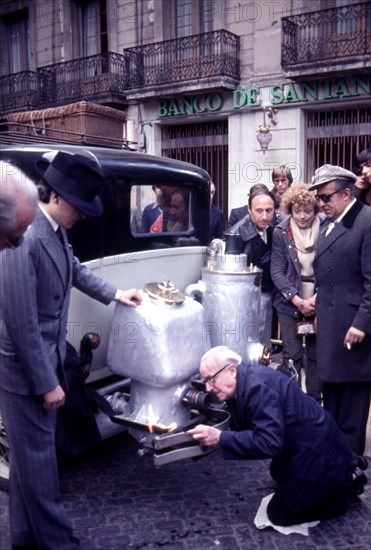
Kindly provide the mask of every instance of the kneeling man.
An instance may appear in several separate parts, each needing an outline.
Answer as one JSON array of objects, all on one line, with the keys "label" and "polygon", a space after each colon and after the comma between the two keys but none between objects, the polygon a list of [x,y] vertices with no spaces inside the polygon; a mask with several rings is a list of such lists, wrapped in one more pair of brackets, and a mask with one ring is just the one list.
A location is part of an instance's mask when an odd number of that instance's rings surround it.
[{"label": "kneeling man", "polygon": [[[296,383],[283,374],[263,365],[251,365],[243,363],[240,356],[225,346],[218,346],[208,351],[201,359],[200,372],[207,390],[215,395],[220,402],[226,401],[231,415],[231,430],[223,431],[211,426],[199,425],[187,432],[203,445],[211,446],[220,444],[225,459],[249,459],[253,460],[272,458],[270,472],[278,486],[267,508],[268,519],[275,525],[287,526],[336,517],[345,513],[348,508],[350,493],[357,495],[363,492],[363,486],[367,481],[361,469],[367,468],[367,461],[362,457],[355,456],[333,419],[317,402],[303,392]],[[352,477],[355,481],[349,484]]]}]

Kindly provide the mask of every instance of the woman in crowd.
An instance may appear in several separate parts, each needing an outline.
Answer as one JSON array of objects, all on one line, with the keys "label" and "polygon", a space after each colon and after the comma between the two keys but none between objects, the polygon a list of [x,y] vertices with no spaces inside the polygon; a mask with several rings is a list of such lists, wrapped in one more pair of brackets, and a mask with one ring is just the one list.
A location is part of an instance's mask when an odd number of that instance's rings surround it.
[{"label": "woman in crowd", "polygon": [[[314,193],[308,191],[308,186],[304,183],[298,183],[293,185],[282,195],[281,206],[281,211],[289,215],[274,229],[271,262],[271,275],[275,288],[273,292],[273,304],[277,312],[280,325],[283,348],[283,364],[288,368],[288,360],[292,359],[295,368],[299,375],[299,383],[301,384],[301,369],[303,365],[304,353],[301,334],[297,334],[297,322],[303,320],[308,322],[307,328],[314,327],[315,303],[315,286],[313,268],[314,253],[320,225],[320,218]],[[307,334],[306,339],[306,387],[307,393],[317,400],[321,401],[321,385],[317,376],[316,359],[316,341],[315,334]]]},{"label": "woman in crowd", "polygon": [[273,169],[271,176],[273,184],[272,192],[274,196],[275,200],[275,215],[278,223],[282,221],[280,209],[281,200],[283,195],[286,191],[291,185],[293,181],[293,177],[291,171],[289,167],[285,165],[281,165]]}]

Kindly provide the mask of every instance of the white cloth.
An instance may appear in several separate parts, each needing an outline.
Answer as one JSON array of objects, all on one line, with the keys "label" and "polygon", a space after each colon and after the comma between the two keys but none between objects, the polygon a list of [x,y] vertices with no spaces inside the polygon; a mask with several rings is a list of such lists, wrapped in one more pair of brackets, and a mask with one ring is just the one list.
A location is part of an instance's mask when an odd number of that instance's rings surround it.
[{"label": "white cloth", "polygon": [[292,533],[301,534],[305,536],[309,536],[309,528],[317,526],[321,522],[317,521],[284,527],[273,524],[269,519],[267,513],[267,507],[269,502],[273,496],[273,493],[263,498],[260,505],[256,515],[254,519],[254,524],[258,529],[262,529],[270,527],[285,535],[294,534]]},{"label": "white cloth", "polygon": [[339,216],[328,225],[325,235],[326,236],[332,231],[335,226],[335,224],[339,223],[351,208],[356,200],[355,197],[347,206],[343,211],[340,216]]},{"label": "white cloth", "polygon": [[333,222],[330,222],[326,230],[325,236],[328,236],[331,232],[335,226],[336,222],[337,223],[336,221],[331,221]]},{"label": "white cloth", "polygon": [[257,231],[264,243],[267,244],[268,240],[267,231],[265,228],[265,230],[259,231]]}]

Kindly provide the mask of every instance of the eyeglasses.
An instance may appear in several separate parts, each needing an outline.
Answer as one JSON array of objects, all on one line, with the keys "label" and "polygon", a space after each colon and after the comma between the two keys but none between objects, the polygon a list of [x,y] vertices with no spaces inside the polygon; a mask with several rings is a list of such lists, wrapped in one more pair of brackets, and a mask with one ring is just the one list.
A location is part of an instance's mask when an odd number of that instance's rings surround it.
[{"label": "eyeglasses", "polygon": [[315,199],[318,201],[321,201],[326,204],[330,202],[331,198],[334,194],[339,193],[340,189],[337,189],[337,190],[329,194],[325,194],[315,195]]},{"label": "eyeglasses", "polygon": [[216,377],[225,369],[232,363],[228,363],[225,365],[219,370],[215,373],[211,375],[204,377],[206,378],[201,379],[201,382],[205,384],[209,383],[213,385],[214,385]]}]

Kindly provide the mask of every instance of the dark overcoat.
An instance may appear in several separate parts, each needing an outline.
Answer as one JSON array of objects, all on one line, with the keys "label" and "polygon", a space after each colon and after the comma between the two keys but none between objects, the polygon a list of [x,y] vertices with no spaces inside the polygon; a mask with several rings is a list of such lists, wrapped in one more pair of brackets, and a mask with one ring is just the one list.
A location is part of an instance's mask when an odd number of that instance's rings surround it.
[{"label": "dark overcoat", "polygon": [[243,363],[238,366],[237,375],[237,386],[235,398],[228,401],[228,406],[232,416],[231,431],[221,432],[220,443],[225,459],[262,459],[273,458],[271,465],[271,474],[276,481],[283,497],[291,510],[301,510],[314,505],[335,489],[345,484],[347,472],[353,457],[352,452],[332,418],[319,404],[300,389],[297,383],[292,381],[285,375],[263,365],[248,365]]},{"label": "dark overcoat", "polygon": [[[371,381],[371,208],[357,200],[343,218],[326,237],[325,234],[330,221],[326,219],[321,228],[313,266],[317,285],[316,311],[317,315],[317,355],[318,374],[323,381],[337,383]],[[343,344],[346,333],[351,326],[365,332],[366,336],[362,343],[354,345],[350,351]]]},{"label": "dark overcoat", "polygon": [[217,207],[213,204],[211,206],[210,213],[209,236],[209,241],[215,238],[222,239],[224,232],[224,223],[223,214],[222,210]]},{"label": "dark overcoat", "polygon": [[231,209],[230,215],[228,220],[226,226],[227,231],[234,226],[237,222],[241,220],[246,216],[248,215],[248,209],[247,205],[244,206]]}]

